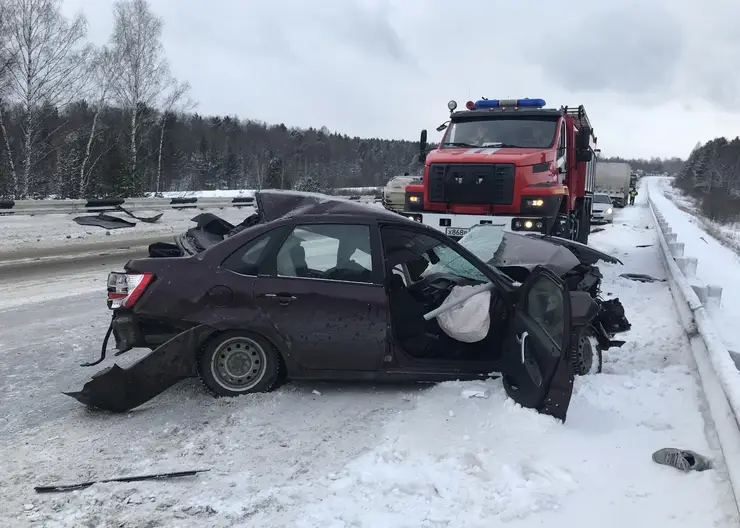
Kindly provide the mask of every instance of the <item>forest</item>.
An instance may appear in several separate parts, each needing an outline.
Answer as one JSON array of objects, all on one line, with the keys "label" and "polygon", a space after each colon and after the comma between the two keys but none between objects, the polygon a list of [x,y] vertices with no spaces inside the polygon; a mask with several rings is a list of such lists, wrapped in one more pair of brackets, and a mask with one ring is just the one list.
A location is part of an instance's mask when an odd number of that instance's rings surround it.
[{"label": "forest", "polygon": [[161,42],[163,21],[152,13],[148,0],[118,0],[113,4],[114,28],[106,45],[98,48],[87,41],[87,22],[83,15],[65,19],[60,10],[63,0],[0,0],[0,198],[135,196],[157,191],[272,187],[320,190],[326,187],[381,186],[391,177],[408,171],[419,146],[412,142],[352,137],[318,127],[305,130],[228,116],[203,116],[194,112],[188,83],[172,77]]},{"label": "forest", "polygon": [[740,212],[740,138],[736,137],[731,140],[721,137],[712,140],[703,145],[698,143],[690,154],[683,168],[678,174],[674,184],[687,194],[697,199],[701,207],[702,212],[707,218],[723,223],[736,221]]},{"label": "forest", "polygon": [[[82,14],[67,19],[60,10],[63,0],[0,0],[0,197],[17,199],[50,197],[85,198],[108,196],[141,196],[148,192],[220,189],[292,188],[317,191],[340,187],[382,187],[392,176],[421,170],[415,160],[417,142],[353,137],[321,127],[302,129],[229,116],[203,116],[194,111],[196,103],[190,99],[190,84],[172,76],[161,41],[163,21],[151,11],[149,0],[116,0],[113,4],[114,26],[107,44],[97,47],[87,40],[87,21]],[[611,157],[611,161],[626,161],[649,172],[678,172],[683,162],[679,159],[623,160]]]}]

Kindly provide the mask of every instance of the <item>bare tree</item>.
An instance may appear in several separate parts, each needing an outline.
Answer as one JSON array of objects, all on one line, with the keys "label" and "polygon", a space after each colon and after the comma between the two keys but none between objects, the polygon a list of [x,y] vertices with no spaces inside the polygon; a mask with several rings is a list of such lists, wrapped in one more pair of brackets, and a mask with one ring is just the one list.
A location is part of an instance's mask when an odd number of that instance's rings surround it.
[{"label": "bare tree", "polygon": [[164,142],[167,119],[170,114],[176,111],[185,112],[190,111],[197,105],[187,97],[190,87],[189,83],[185,82],[181,83],[171,79],[169,92],[165,96],[161,106],[160,136],[159,143],[157,169],[155,185],[155,191],[158,195],[161,191],[162,157]]},{"label": "bare tree", "polygon": [[3,144],[8,161],[8,166],[10,174],[9,190],[15,195],[17,191],[18,181],[16,168],[7,127],[6,125],[5,106],[9,89],[9,70],[16,57],[14,53],[7,44],[9,37],[8,10],[7,2],[0,0],[0,131],[3,136]]},{"label": "bare tree", "polygon": [[95,164],[90,165],[90,161],[93,145],[96,135],[99,116],[110,96],[111,91],[118,81],[121,74],[116,54],[109,48],[104,46],[94,54],[92,64],[92,74],[90,80],[89,92],[92,100],[93,117],[85,150],[80,166],[78,189],[79,197],[85,196],[90,182],[90,176]]},{"label": "bare tree", "polygon": [[61,109],[78,97],[88,71],[86,65],[91,46],[85,43],[87,23],[83,15],[79,13],[70,23],[60,12],[61,0],[6,0],[8,8],[9,37],[6,52],[16,57],[9,69],[11,91],[14,99],[20,103],[24,114],[22,129],[23,173],[17,186],[16,195],[22,198],[26,197],[33,175],[34,155],[38,159],[42,154],[35,149],[39,125],[44,117],[42,107]]},{"label": "bare tree", "polygon": [[152,13],[147,0],[117,0],[114,9],[114,30],[111,41],[121,72],[118,82],[114,86],[114,93],[119,105],[130,113],[129,143],[130,147],[129,160],[132,191],[137,192],[139,185],[137,172],[138,156],[138,135],[140,127],[139,112],[142,105],[155,109],[165,93],[172,89],[174,80],[170,77],[169,67],[161,44],[162,20]]}]

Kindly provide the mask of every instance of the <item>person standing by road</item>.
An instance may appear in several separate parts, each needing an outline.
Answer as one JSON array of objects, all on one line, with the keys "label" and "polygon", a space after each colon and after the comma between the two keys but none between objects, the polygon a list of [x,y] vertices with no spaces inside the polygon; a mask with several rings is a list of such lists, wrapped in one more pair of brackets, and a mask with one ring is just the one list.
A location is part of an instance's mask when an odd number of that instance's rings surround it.
[{"label": "person standing by road", "polygon": [[636,187],[631,187],[629,193],[629,204],[634,206],[635,198],[638,194],[638,193],[635,188]]}]

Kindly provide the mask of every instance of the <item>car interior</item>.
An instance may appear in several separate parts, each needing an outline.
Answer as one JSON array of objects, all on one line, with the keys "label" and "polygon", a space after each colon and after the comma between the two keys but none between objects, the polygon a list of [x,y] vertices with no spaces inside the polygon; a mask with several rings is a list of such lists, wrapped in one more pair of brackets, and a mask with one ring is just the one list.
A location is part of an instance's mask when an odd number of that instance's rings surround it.
[{"label": "car interior", "polygon": [[439,263],[435,247],[440,243],[431,237],[415,235],[411,238],[403,236],[401,230],[388,230],[383,236],[387,269],[391,324],[394,336],[401,347],[409,356],[420,359],[455,360],[496,360],[500,354],[500,346],[506,327],[505,321],[501,316],[506,307],[499,293],[494,290],[491,294],[490,312],[491,316],[490,329],[485,339],[472,343],[457,341],[446,334],[435,318],[428,321],[423,318],[425,314],[442,305],[455,286],[474,285],[483,283],[479,278],[466,277]]}]

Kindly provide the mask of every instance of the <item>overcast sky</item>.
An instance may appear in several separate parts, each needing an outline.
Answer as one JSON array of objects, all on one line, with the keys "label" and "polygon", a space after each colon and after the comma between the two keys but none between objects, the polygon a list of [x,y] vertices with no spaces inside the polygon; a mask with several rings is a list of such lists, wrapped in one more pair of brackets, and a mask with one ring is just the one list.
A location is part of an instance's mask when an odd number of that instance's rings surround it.
[{"label": "overcast sky", "polygon": [[[544,97],[550,107],[584,104],[605,155],[686,157],[697,141],[706,141],[720,135],[734,137],[740,134],[740,3],[736,0],[506,0],[150,0],[153,11],[164,20],[163,42],[174,75],[190,83],[200,114],[227,114],[295,126],[322,126],[351,135],[417,140],[420,129],[433,129],[447,118],[446,101],[455,98],[461,105],[470,98]],[[67,15],[83,10],[88,19],[90,39],[105,43],[112,28],[112,0],[64,0]]]}]

